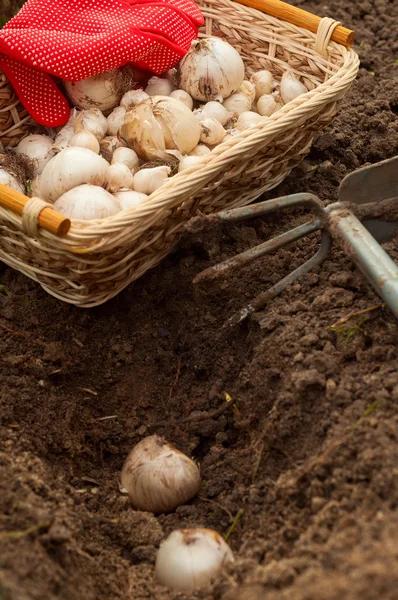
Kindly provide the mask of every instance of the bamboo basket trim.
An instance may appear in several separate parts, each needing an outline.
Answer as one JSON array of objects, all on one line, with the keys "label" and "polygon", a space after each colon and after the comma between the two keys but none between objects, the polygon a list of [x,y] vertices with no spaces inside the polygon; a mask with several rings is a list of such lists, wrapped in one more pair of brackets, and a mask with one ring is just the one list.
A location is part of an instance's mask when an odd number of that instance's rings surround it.
[{"label": "bamboo basket trim", "polygon": [[92,222],[74,221],[68,234],[62,239],[37,227],[38,203],[34,217],[32,208],[26,207],[22,218],[0,207],[0,259],[37,281],[49,293],[59,299],[81,306],[95,306],[118,294],[124,287],[161,261],[176,245],[187,221],[199,211],[209,213],[250,203],[266,191],[278,185],[309,152],[314,134],[331,121],[335,112],[335,106],[355,79],[360,61],[354,51],[330,40],[333,30],[339,23],[329,18],[322,19],[316,34],[230,0],[198,0],[205,18],[205,25],[198,35],[220,35],[236,46],[245,63],[248,75],[262,68],[270,68],[278,80],[288,66],[303,79],[309,91],[261,123],[232,137],[218,146],[195,167],[175,175],[140,205],[102,220]]}]

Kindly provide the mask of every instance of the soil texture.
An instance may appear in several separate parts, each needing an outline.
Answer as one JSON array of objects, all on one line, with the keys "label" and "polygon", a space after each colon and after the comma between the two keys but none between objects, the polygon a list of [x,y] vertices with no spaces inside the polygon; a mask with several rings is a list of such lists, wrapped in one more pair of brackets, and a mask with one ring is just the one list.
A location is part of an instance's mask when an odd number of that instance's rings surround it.
[{"label": "soil texture", "polygon": [[[188,235],[176,252],[106,305],[85,311],[57,301],[29,279],[3,265],[0,272],[0,391],[1,413],[0,446],[0,599],[5,600],[184,600],[189,598],[224,600],[394,600],[398,598],[398,322],[340,247],[334,244],[328,259],[238,326],[225,326],[226,321],[255,297],[308,259],[320,245],[318,233],[232,274],[230,278],[206,285],[194,285],[193,278],[206,268],[298,224],[309,216],[302,209]],[[336,201],[339,183],[352,169],[394,156],[398,151],[398,3],[394,0],[309,2],[297,0],[292,3],[317,14],[327,14],[355,31],[361,66],[358,78],[340,106],[332,125],[317,137],[306,163],[264,199],[299,191],[313,192],[327,203]],[[199,462],[203,481],[199,496],[170,514],[158,516],[133,510],[118,484],[121,467],[132,445],[156,432]],[[159,543],[176,527],[211,527],[227,537],[236,559],[211,585],[192,594],[173,593],[155,582],[154,564]],[[394,260],[398,261],[397,237],[383,245]]]}]

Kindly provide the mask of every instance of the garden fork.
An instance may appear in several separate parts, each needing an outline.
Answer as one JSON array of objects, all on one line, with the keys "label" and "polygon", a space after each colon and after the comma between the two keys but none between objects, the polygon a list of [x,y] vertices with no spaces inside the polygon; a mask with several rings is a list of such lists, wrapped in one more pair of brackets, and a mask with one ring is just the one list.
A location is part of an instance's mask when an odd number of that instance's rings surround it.
[{"label": "garden fork", "polygon": [[378,294],[398,320],[398,266],[383,249],[379,244],[391,239],[398,227],[398,220],[392,221],[371,218],[372,212],[392,210],[398,207],[398,156],[361,168],[347,175],[339,186],[339,201],[326,207],[318,197],[309,193],[299,193],[281,197],[252,205],[220,212],[214,215],[195,217],[188,228],[192,231],[198,231],[218,223],[236,223],[263,216],[282,209],[297,207],[305,207],[313,210],[314,216],[312,220],[201,272],[194,279],[195,284],[226,277],[232,272],[260,257],[275,251],[317,231],[321,231],[321,242],[317,253],[299,267],[270,288],[259,295],[229,320],[228,324],[237,324],[261,308],[271,299],[277,296],[287,287],[316,266],[321,265],[328,255],[333,241],[337,241],[342,249],[362,272]]}]

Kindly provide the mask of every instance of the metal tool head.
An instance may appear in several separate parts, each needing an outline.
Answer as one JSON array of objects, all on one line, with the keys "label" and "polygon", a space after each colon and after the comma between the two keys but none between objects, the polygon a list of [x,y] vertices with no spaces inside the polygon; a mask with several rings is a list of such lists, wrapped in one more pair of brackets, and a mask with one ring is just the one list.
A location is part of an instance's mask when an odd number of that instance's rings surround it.
[{"label": "metal tool head", "polygon": [[348,174],[342,181],[339,188],[339,198],[340,202],[352,203],[358,205],[377,203],[383,202],[389,200],[396,200],[398,203],[398,155],[391,158],[356,170]]},{"label": "metal tool head", "polygon": [[365,218],[362,222],[364,226],[377,241],[381,244],[388,242],[397,234],[398,230],[398,221],[389,221],[378,219]]},{"label": "metal tool head", "polygon": [[[254,312],[264,307],[267,302],[279,294],[289,285],[326,259],[331,246],[332,238],[341,243],[343,249],[362,271],[374,288],[398,319],[398,267],[379,244],[389,240],[395,233],[398,227],[398,220],[375,219],[371,212],[383,214],[385,208],[398,207],[398,156],[357,170],[344,177],[339,189],[339,202],[324,207],[319,198],[310,194],[300,193],[261,202],[253,206],[237,208],[222,212],[211,218],[211,223],[232,223],[267,215],[278,210],[299,206],[312,209],[313,213],[312,220],[225,261],[203,271],[195,277],[194,283],[202,283],[227,277],[234,271],[255,260],[318,230],[322,231],[321,244],[317,253],[296,269],[266,291],[262,292],[228,321],[227,326],[234,325],[241,322]],[[204,217],[199,225],[203,227],[210,217]],[[363,213],[364,223],[353,213]],[[354,212],[354,204],[357,208]]]}]

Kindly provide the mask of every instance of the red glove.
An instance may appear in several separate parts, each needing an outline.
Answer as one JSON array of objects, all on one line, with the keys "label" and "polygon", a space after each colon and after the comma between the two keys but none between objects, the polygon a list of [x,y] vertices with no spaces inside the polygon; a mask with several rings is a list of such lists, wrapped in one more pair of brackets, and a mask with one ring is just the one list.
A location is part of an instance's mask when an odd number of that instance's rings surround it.
[{"label": "red glove", "polygon": [[201,13],[193,0],[75,0],[28,0],[18,14],[8,22],[0,32],[0,65],[13,86],[21,102],[37,123],[52,127],[63,125],[69,117],[70,111],[69,104],[50,75],[70,81],[78,81],[102,72],[131,63],[158,75],[175,66],[188,51],[191,43],[197,36],[199,27],[204,23]]}]

